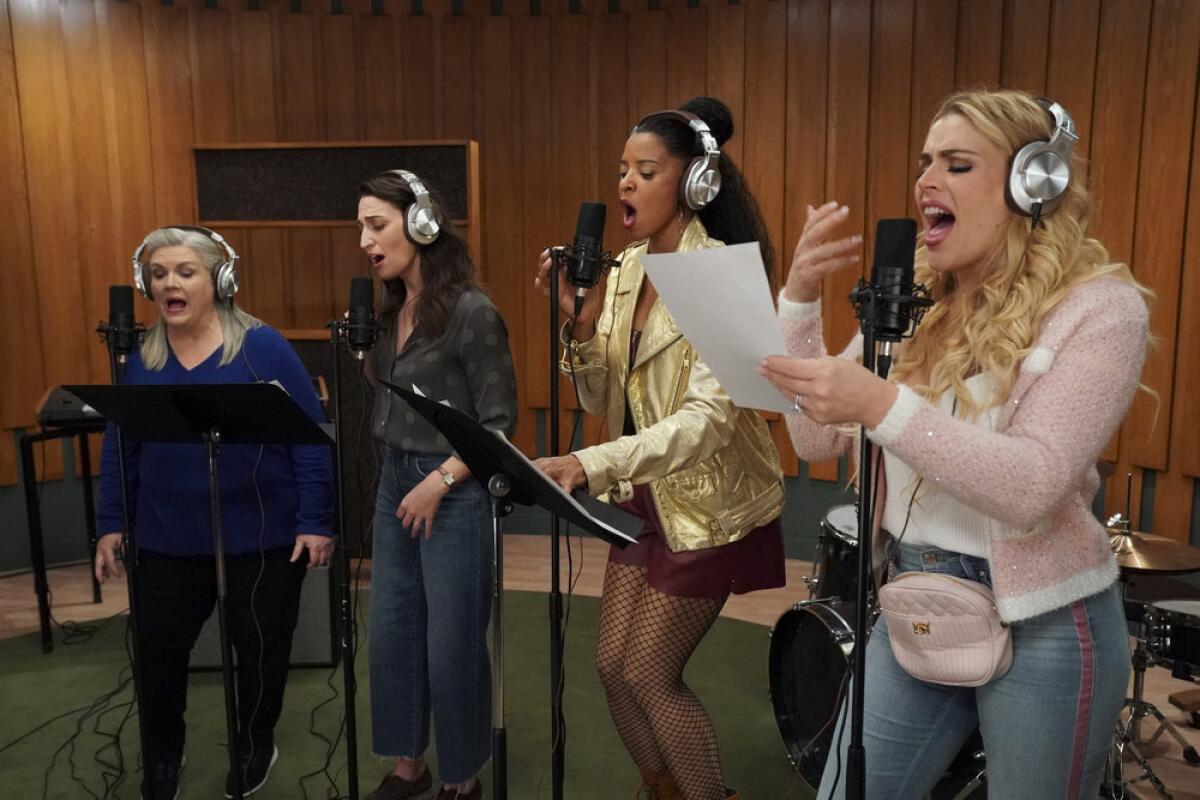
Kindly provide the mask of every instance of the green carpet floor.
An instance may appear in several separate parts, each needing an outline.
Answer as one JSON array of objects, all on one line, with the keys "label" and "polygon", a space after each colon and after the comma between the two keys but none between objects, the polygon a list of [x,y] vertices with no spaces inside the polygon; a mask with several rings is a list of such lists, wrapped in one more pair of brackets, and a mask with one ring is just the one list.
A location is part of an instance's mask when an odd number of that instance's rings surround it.
[{"label": "green carpet floor", "polygon": [[[718,734],[727,783],[754,800],[805,799],[812,794],[798,782],[784,756],[767,693],[767,630],[749,623],[720,619],[688,666],[687,679],[712,714]],[[118,674],[124,663],[123,618],[106,625],[91,642],[72,646],[57,645],[54,654],[42,655],[35,634],[0,642],[0,747],[61,713],[91,704],[118,686]],[[519,800],[550,797],[547,600],[544,594],[506,593],[506,698],[510,797]],[[592,660],[599,604],[595,598],[573,598],[566,654],[567,766],[565,796],[571,800],[632,798],[637,786],[636,771],[623,750],[607,712]],[[108,740],[95,731],[113,731],[120,722],[131,694],[126,688],[102,715],[72,714],[50,724],[0,754],[0,798],[136,798],[135,782],[128,777],[116,792],[106,794],[104,770],[95,757]],[[338,795],[323,775],[298,780],[324,763],[327,746],[309,731],[312,707],[332,695],[329,669],[301,669],[291,672],[284,714],[275,733],[282,754],[260,798],[324,798],[346,795],[345,750],[340,747],[329,771],[337,776]],[[225,771],[223,710],[220,673],[205,673],[192,676],[189,698],[187,760],[181,798],[221,798]],[[366,795],[387,771],[386,763],[370,755],[370,714],[365,643],[357,659],[360,793]],[[337,729],[342,707],[340,696],[317,712],[315,729],[331,739]],[[129,720],[121,738],[127,764],[136,752],[136,720]],[[55,752],[81,727],[73,748],[61,749],[51,770]],[[490,766],[484,770],[485,797],[490,797]],[[343,686],[340,671],[331,679],[338,690]],[[112,762],[111,747],[98,755]],[[430,754],[436,776],[436,754]]]}]

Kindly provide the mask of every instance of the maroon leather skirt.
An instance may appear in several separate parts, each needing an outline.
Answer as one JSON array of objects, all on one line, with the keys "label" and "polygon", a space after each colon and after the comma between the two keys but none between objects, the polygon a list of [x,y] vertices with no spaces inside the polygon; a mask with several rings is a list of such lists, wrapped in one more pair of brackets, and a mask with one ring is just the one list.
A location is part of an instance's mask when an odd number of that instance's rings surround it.
[{"label": "maroon leather skirt", "polygon": [[615,506],[642,519],[644,524],[636,543],[622,550],[614,546],[610,549],[609,562],[647,568],[647,582],[656,590],[665,594],[686,597],[722,597],[730,593],[742,594],[757,590],[785,586],[784,551],[780,518],[775,519],[730,544],[690,551],[672,552],[663,535],[648,485],[637,485],[631,499]]}]

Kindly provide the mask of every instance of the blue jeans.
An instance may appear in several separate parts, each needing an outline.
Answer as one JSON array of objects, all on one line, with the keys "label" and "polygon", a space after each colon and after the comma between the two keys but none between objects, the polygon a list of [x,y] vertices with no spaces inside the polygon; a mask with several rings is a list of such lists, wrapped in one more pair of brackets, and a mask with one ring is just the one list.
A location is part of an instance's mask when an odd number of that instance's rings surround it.
[{"label": "blue jeans", "polygon": [[[1079,602],[1012,624],[1013,662],[1007,674],[979,688],[951,687],[919,681],[906,673],[894,659],[883,618],[878,619],[867,644],[864,733],[868,800],[922,798],[933,788],[975,727],[980,728],[986,757],[988,797],[1003,800],[1056,800],[1097,797],[1106,757],[1125,696],[1132,663],[1123,609],[1115,585]],[[945,573],[991,585],[987,561],[931,547],[900,545],[891,565],[894,570]],[[846,782],[846,755],[851,731],[843,710],[839,723],[840,776],[836,754],[828,758],[818,798],[844,797]]]},{"label": "blue jeans", "polygon": [[463,783],[479,772],[490,756],[491,703],[490,664],[486,643],[491,603],[492,535],[490,500],[484,488],[474,479],[456,483],[443,499],[433,521],[431,539],[413,539],[394,514],[403,497],[447,458],[443,455],[415,453],[388,448],[384,452],[374,520],[372,580],[369,626],[369,654],[373,749],[380,756],[416,758],[428,749],[431,713],[435,721],[439,778],[447,783]]}]

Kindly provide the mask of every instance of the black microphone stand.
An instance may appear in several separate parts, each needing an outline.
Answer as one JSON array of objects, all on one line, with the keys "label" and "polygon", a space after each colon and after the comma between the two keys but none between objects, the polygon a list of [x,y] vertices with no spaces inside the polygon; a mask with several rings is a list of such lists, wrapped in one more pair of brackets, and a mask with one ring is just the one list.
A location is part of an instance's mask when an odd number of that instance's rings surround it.
[{"label": "black microphone stand", "polygon": [[338,588],[341,628],[340,645],[343,676],[347,758],[348,800],[358,800],[355,650],[357,635],[352,602],[352,582],[350,558],[345,528],[343,489],[344,485],[342,411],[340,387],[341,363],[341,346],[346,339],[348,322],[344,320],[329,321],[332,370],[332,388],[334,415],[334,495],[336,507],[337,543],[334,554],[337,560]]},{"label": "black microphone stand", "polygon": [[[136,584],[137,559],[135,538],[129,504],[128,478],[126,469],[124,441],[121,428],[114,424],[123,527],[122,544],[122,558],[124,562],[129,611],[127,623],[130,639],[130,663],[135,704],[138,710],[139,741],[142,757],[142,771],[141,794],[148,796],[150,792],[149,779],[151,765],[147,763],[146,746],[150,740],[147,734],[143,700]],[[107,323],[101,323],[97,329],[108,350],[111,384],[118,385],[122,382],[127,353],[119,352],[115,338],[118,333]],[[133,332],[133,347],[142,340],[146,331],[143,327],[135,324]],[[87,448],[86,441],[80,445]]]},{"label": "black microphone stand", "polygon": [[[552,535],[551,542],[551,588],[549,597],[550,633],[552,780],[552,800],[563,800],[565,768],[565,720],[563,712],[563,653],[564,647],[562,623],[563,615],[560,568],[560,517],[552,513],[551,518]],[[559,276],[562,264],[563,248],[551,248],[550,291],[550,358],[549,455],[553,457],[560,454],[559,414],[560,410],[559,381]]]}]

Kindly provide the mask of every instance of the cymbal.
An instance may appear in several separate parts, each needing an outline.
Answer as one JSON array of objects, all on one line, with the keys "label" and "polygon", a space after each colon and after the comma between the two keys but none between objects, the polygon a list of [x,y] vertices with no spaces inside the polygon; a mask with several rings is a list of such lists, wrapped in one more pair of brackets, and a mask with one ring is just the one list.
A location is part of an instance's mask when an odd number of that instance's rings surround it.
[{"label": "cymbal", "polygon": [[1111,546],[1121,569],[1126,572],[1147,574],[1152,573],[1183,573],[1200,571],[1200,549],[1166,537],[1136,531],[1126,534],[1118,529],[1109,528]]}]

